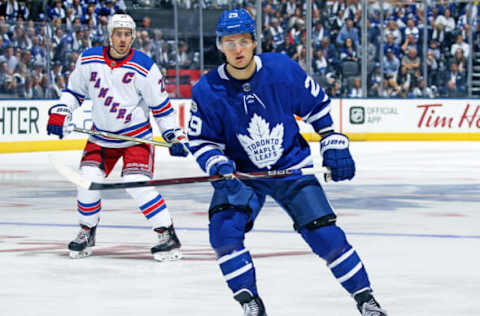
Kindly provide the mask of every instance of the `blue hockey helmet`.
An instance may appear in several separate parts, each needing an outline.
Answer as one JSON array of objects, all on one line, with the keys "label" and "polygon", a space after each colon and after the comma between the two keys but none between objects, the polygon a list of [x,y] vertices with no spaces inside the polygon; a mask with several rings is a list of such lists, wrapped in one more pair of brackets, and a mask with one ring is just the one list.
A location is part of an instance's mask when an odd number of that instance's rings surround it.
[{"label": "blue hockey helmet", "polygon": [[216,28],[216,33],[218,42],[223,36],[237,34],[250,33],[255,41],[255,21],[251,16],[246,9],[234,9],[232,10],[228,10],[223,12],[220,18]]}]

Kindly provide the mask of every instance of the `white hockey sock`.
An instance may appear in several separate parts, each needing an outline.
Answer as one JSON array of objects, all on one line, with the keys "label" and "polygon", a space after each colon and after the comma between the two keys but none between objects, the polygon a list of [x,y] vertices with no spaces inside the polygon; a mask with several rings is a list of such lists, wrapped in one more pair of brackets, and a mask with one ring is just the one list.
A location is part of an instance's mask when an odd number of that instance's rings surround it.
[{"label": "white hockey sock", "polygon": [[[130,188],[126,190],[131,197],[135,199],[139,208],[153,228],[161,227],[162,226],[166,227],[171,226],[172,222],[166,203],[161,195],[151,187],[140,187],[138,188]],[[146,181],[150,180],[147,176],[139,174],[131,174],[123,176],[123,180],[126,182],[139,181]]]}]

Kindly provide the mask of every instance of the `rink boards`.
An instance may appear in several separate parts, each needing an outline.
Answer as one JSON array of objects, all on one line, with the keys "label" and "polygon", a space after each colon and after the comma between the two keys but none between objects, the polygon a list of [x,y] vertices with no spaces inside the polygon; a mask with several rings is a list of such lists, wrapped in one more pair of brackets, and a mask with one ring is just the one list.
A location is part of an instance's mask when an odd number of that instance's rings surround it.
[{"label": "rink boards", "polygon": [[[336,130],[346,134],[355,141],[480,141],[480,105],[477,100],[471,99],[332,99],[331,106],[331,115],[334,120]],[[0,153],[82,149],[87,136],[80,134],[72,134],[62,141],[46,134],[46,127],[49,107],[57,101],[54,100],[0,100]],[[91,100],[86,100],[80,108],[75,111],[73,123],[78,127],[91,128]],[[191,100],[187,99],[172,99],[172,104],[176,110],[177,118],[180,126],[185,128],[188,124]],[[308,141],[318,141],[319,137],[310,126],[297,118],[301,132]],[[157,128],[154,124],[154,135],[159,135]]]}]

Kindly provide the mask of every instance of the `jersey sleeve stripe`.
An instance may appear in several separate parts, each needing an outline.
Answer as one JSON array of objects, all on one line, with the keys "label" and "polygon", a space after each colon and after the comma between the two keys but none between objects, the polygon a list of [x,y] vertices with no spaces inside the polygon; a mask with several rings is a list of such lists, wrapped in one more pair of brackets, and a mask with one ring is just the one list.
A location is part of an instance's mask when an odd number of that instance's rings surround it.
[{"label": "jersey sleeve stripe", "polygon": [[168,97],[164,102],[159,105],[154,107],[150,107],[154,117],[160,117],[165,116],[169,114],[173,111],[173,108],[169,99]]},{"label": "jersey sleeve stripe", "polygon": [[[197,159],[203,154],[207,152],[212,151],[218,152],[219,150],[219,148],[215,146],[210,145],[206,145],[198,149],[192,149],[192,155]],[[189,145],[190,147],[190,143],[189,141]]]},{"label": "jersey sleeve stripe", "polygon": [[62,92],[66,92],[72,94],[77,100],[80,106],[84,102],[85,96],[82,95],[71,90],[66,87],[66,88],[62,90]]},{"label": "jersey sleeve stripe", "polygon": [[160,113],[152,111],[153,113],[154,118],[158,118],[167,116],[174,112],[174,109],[173,108],[169,108],[169,109],[165,111]]},{"label": "jersey sleeve stripe", "polygon": [[192,147],[199,146],[207,144],[210,144],[215,146],[219,149],[223,151],[225,149],[225,145],[224,144],[211,141],[207,140],[199,139],[195,139],[197,140],[193,140],[189,141],[189,145]]},{"label": "jersey sleeve stripe", "polygon": [[330,113],[330,105],[328,105],[319,112],[305,120],[305,122],[310,123],[312,123],[317,120],[321,118]]}]

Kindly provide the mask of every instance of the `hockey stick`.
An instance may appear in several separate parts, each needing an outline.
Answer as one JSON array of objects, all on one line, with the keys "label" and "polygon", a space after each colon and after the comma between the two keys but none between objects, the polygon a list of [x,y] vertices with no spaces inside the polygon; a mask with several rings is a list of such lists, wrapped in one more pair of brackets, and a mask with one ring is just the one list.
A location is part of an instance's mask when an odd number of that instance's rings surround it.
[{"label": "hockey stick", "polygon": [[[58,159],[51,155],[49,157],[52,164],[59,173],[73,183],[83,188],[90,190],[98,190],[121,189],[141,187],[152,186],[161,186],[179,184],[210,182],[221,180],[226,178],[221,176],[209,176],[189,177],[151,180],[146,181],[126,182],[121,182],[101,183],[93,182],[83,177],[76,171],[62,164]],[[285,177],[291,175],[302,175],[323,174],[326,180],[328,178],[330,173],[327,168],[322,167],[320,168],[308,168],[289,170],[283,170],[243,173],[236,173],[231,176],[243,180],[247,180],[265,178],[276,178]]]},{"label": "hockey stick", "polygon": [[95,136],[101,136],[106,137],[112,139],[122,140],[153,145],[158,146],[167,147],[171,147],[171,144],[157,141],[134,137],[122,135],[119,135],[112,133],[102,131],[85,129],[77,127],[73,127],[72,131],[80,133],[87,134]]}]

